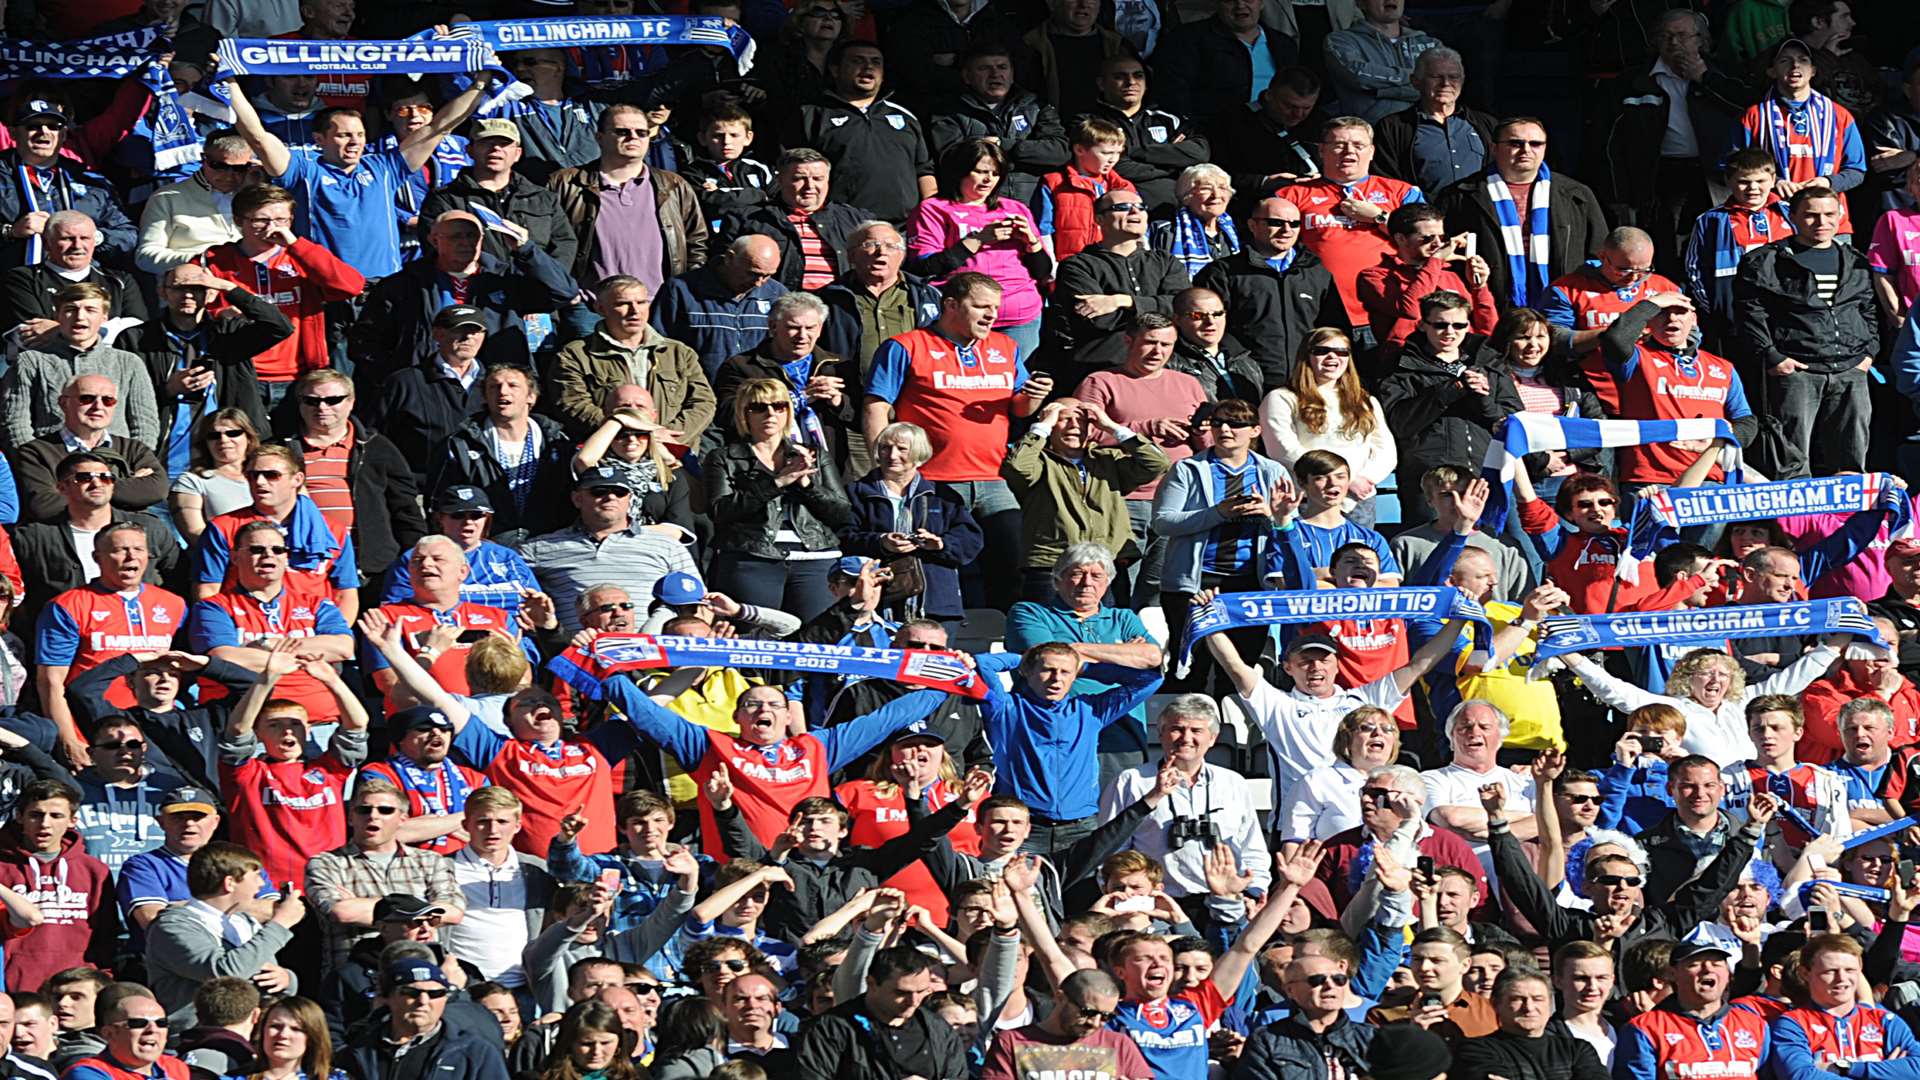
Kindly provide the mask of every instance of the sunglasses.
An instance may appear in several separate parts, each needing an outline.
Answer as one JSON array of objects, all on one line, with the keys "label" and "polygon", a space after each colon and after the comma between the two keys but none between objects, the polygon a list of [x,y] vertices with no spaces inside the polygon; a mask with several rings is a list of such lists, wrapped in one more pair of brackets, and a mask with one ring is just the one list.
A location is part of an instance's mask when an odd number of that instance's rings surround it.
[{"label": "sunglasses", "polygon": [[1115,213],[1145,212],[1146,208],[1144,204],[1135,202],[1119,203],[1110,204],[1104,212]]},{"label": "sunglasses", "polygon": [[749,414],[754,414],[774,412],[786,412],[790,407],[788,402],[762,402],[749,404],[746,408]]},{"label": "sunglasses", "polygon": [[603,614],[615,611],[630,611],[635,609],[637,605],[630,601],[625,602],[611,602],[602,604],[592,608],[590,613],[597,614]]},{"label": "sunglasses", "polygon": [[256,545],[248,545],[246,549],[249,554],[257,557],[266,556],[277,556],[286,555],[290,549],[287,545],[278,545],[258,544]]},{"label": "sunglasses", "polygon": [[302,395],[302,403],[310,407],[329,406],[337,406],[349,400],[350,394],[338,394],[336,395]]},{"label": "sunglasses", "polygon": [[724,971],[737,974],[746,972],[750,965],[746,959],[734,958],[736,959],[717,960],[706,963],[700,969],[700,974],[714,974]]},{"label": "sunglasses", "polygon": [[403,997],[414,998],[423,998],[429,1000],[438,1000],[447,997],[450,992],[448,988],[442,987],[414,987],[410,986],[397,988],[390,992]]},{"label": "sunglasses", "polygon": [[1361,794],[1363,804],[1369,804],[1377,806],[1383,806],[1389,803],[1393,794],[1393,789],[1370,786],[1362,789]]},{"label": "sunglasses", "polygon": [[636,982],[627,984],[627,989],[636,995],[659,996],[662,992],[661,984],[650,982]]},{"label": "sunglasses", "polygon": [[463,511],[459,512],[443,512],[442,516],[461,521],[478,521],[489,517],[488,513],[477,511]]},{"label": "sunglasses", "polygon": [[1350,359],[1351,351],[1348,347],[1330,346],[1316,346],[1311,351],[1311,355],[1315,357],[1333,356]]},{"label": "sunglasses", "polygon": [[169,1020],[165,1017],[156,1018],[128,1017],[118,1022],[130,1031],[142,1031],[150,1027],[165,1030],[169,1027]]},{"label": "sunglasses", "polygon": [[1297,229],[1301,227],[1302,223],[1301,219],[1294,218],[1268,217],[1251,217],[1250,222],[1261,224],[1278,229]]},{"label": "sunglasses", "polygon": [[1455,321],[1427,320],[1425,325],[1435,330],[1464,331],[1470,327],[1470,323],[1466,321]]},{"label": "sunglasses", "polygon": [[246,475],[251,480],[258,480],[279,481],[288,475],[285,471],[276,469],[256,469],[247,471]]},{"label": "sunglasses", "polygon": [[88,471],[71,473],[70,478],[78,484],[87,485],[96,483],[105,484],[114,484],[116,479],[113,473],[109,472]]},{"label": "sunglasses", "polygon": [[1319,973],[1307,976],[1303,979],[1309,987],[1317,989],[1330,985],[1342,989],[1350,984],[1350,976],[1344,973],[1336,972],[1333,973]]},{"label": "sunglasses", "polygon": [[1574,794],[1566,794],[1562,796],[1572,805],[1596,805],[1600,803],[1602,798],[1598,795]]},{"label": "sunglasses", "polygon": [[1212,426],[1233,429],[1255,429],[1259,427],[1258,422],[1243,422],[1220,419],[1210,419],[1209,422]]},{"label": "sunglasses", "polygon": [[1082,1019],[1099,1024],[1103,1024],[1111,1020],[1114,1015],[1114,1010],[1102,1010],[1079,1006],[1075,1006],[1076,1012]]},{"label": "sunglasses", "polygon": [[617,137],[623,139],[630,138],[639,139],[650,138],[653,130],[646,128],[630,128],[616,127],[609,130]]},{"label": "sunglasses", "polygon": [[382,817],[395,815],[401,812],[398,807],[383,805],[363,805],[352,807],[352,812],[357,816],[367,817],[377,815]]},{"label": "sunglasses", "polygon": [[207,170],[238,173],[247,171],[255,167],[253,162],[227,162],[203,161],[202,168]]},{"label": "sunglasses", "polygon": [[143,740],[131,739],[122,741],[95,742],[91,744],[93,749],[104,751],[132,751],[146,749],[147,743]]},{"label": "sunglasses", "polygon": [[1583,510],[1601,509],[1617,505],[1617,500],[1612,498],[1602,498],[1590,500],[1580,500],[1573,503],[1573,508]]},{"label": "sunglasses", "polygon": [[112,406],[117,405],[118,400],[117,396],[108,394],[97,394],[79,393],[74,395],[74,400],[83,405],[96,405]]},{"label": "sunglasses", "polygon": [[244,439],[247,433],[239,429],[215,429],[209,432],[209,437],[213,439]]},{"label": "sunglasses", "polygon": [[1514,138],[1501,141],[1500,145],[1515,149],[1543,149],[1547,144],[1545,140],[1529,140]]},{"label": "sunglasses", "polygon": [[1613,887],[1624,886],[1637,888],[1643,886],[1643,877],[1636,875],[1626,875],[1604,874],[1602,875],[1595,875],[1590,879],[1600,886]]},{"label": "sunglasses", "polygon": [[1219,311],[1203,310],[1195,310],[1187,313],[1185,317],[1191,320],[1200,321],[1209,321],[1226,318],[1226,313],[1223,309]]},{"label": "sunglasses", "polygon": [[605,486],[597,486],[589,489],[591,496],[596,499],[603,499],[614,498],[630,494],[629,490],[623,487]]}]

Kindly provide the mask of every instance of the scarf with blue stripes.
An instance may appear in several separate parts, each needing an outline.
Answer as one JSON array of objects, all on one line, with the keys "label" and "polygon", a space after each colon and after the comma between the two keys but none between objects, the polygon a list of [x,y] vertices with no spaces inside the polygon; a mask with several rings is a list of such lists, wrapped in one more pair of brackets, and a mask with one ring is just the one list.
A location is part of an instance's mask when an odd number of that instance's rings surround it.
[{"label": "scarf with blue stripes", "polygon": [[1487,173],[1485,187],[1499,226],[1500,242],[1507,261],[1511,281],[1509,298],[1514,305],[1538,307],[1544,301],[1552,279],[1550,264],[1551,236],[1550,217],[1551,174],[1544,162],[1532,186],[1529,209],[1524,224],[1510,189],[1497,171]]}]

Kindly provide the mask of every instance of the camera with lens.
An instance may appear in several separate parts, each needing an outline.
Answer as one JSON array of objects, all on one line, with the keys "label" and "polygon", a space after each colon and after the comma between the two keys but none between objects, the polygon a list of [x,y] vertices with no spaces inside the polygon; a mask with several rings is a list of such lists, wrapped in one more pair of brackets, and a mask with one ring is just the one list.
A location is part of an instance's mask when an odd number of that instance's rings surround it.
[{"label": "camera with lens", "polygon": [[1190,842],[1198,842],[1204,847],[1210,849],[1222,842],[1218,829],[1211,819],[1196,817],[1176,817],[1169,825],[1169,847],[1177,849]]}]

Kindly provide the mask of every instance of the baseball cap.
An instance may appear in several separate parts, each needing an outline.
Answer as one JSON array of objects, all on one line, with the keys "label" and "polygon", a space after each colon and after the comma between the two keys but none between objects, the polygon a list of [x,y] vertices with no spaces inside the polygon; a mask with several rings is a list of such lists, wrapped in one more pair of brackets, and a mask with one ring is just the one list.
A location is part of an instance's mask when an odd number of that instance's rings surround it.
[{"label": "baseball cap", "polygon": [[425,982],[435,983],[444,988],[451,988],[451,983],[438,965],[426,960],[413,959],[391,964],[385,969],[382,980],[384,989],[390,992],[402,986]]},{"label": "baseball cap", "polygon": [[444,307],[435,315],[432,326],[439,328],[453,329],[465,326],[471,326],[486,330],[486,324],[479,309],[471,305],[455,304]]},{"label": "baseball cap", "polygon": [[850,578],[858,578],[868,568],[874,564],[874,560],[859,556],[843,556],[835,561],[831,569],[831,573]]},{"label": "baseball cap", "polygon": [[927,721],[921,720],[897,731],[887,741],[888,746],[915,740],[923,740],[943,745],[947,742],[946,735],[928,725]]},{"label": "baseball cap", "polygon": [[1374,1080],[1433,1080],[1451,1068],[1452,1060],[1447,1045],[1440,1037],[1425,1029],[1411,1024],[1396,1024],[1379,1028],[1367,1051],[1367,1075]]},{"label": "baseball cap", "polygon": [[706,588],[697,576],[686,572],[673,572],[662,577],[655,585],[654,594],[656,599],[671,606],[686,606],[700,603],[706,597]]},{"label": "baseball cap", "polygon": [[1669,963],[1676,965],[1704,956],[1718,955],[1730,961],[1741,955],[1743,947],[1738,938],[1729,930],[1714,923],[1700,923],[1683,937],[1672,951]]},{"label": "baseball cap", "polygon": [[[444,905],[432,904],[416,895],[393,893],[384,896],[375,903],[374,918],[376,923],[389,922],[412,922],[448,913]],[[402,962],[408,964],[424,963],[424,961],[413,960]]]},{"label": "baseball cap", "polygon": [[521,143],[521,134],[517,124],[513,120],[502,118],[491,118],[481,120],[474,124],[469,137],[474,141],[490,137],[506,139],[517,144]]},{"label": "baseball cap", "polygon": [[1319,650],[1338,655],[1339,645],[1330,635],[1314,633],[1300,635],[1291,641],[1284,652],[1286,656],[1310,650]]},{"label": "baseball cap", "polygon": [[1780,55],[1791,48],[1799,51],[1810,59],[1815,55],[1809,44],[1802,39],[1795,37],[1790,37],[1781,41],[1775,48],[1774,59],[1778,59]]},{"label": "baseball cap", "polygon": [[388,722],[391,731],[403,734],[418,730],[435,729],[453,731],[454,725],[444,711],[430,705],[417,705],[394,712],[389,718]]},{"label": "baseball cap", "polygon": [[434,502],[433,509],[435,513],[453,513],[476,512],[490,514],[495,513],[483,489],[471,486],[457,485],[444,489]]},{"label": "baseball cap", "polygon": [[578,490],[609,486],[616,487],[631,493],[632,488],[622,471],[607,465],[603,465],[582,471],[575,480],[574,489]]},{"label": "baseball cap", "polygon": [[15,110],[13,123],[22,124],[38,119],[58,120],[63,126],[70,123],[70,119],[64,106],[54,101],[42,98],[34,98],[28,100]]},{"label": "baseball cap", "polygon": [[219,805],[214,795],[199,786],[186,785],[169,790],[158,805],[158,813],[195,810],[209,814],[217,813]]}]

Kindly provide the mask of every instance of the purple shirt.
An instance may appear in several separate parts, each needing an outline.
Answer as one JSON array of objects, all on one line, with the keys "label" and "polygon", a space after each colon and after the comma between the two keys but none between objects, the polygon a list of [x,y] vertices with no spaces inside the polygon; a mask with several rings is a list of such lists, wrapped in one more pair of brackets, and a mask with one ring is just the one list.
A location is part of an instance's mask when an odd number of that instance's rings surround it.
[{"label": "purple shirt", "polygon": [[643,169],[638,177],[618,185],[608,184],[603,175],[600,179],[600,207],[594,225],[596,247],[592,265],[595,282],[616,274],[630,275],[645,283],[651,296],[657,296],[665,279],[665,242],[660,229],[657,203],[650,169]]}]

